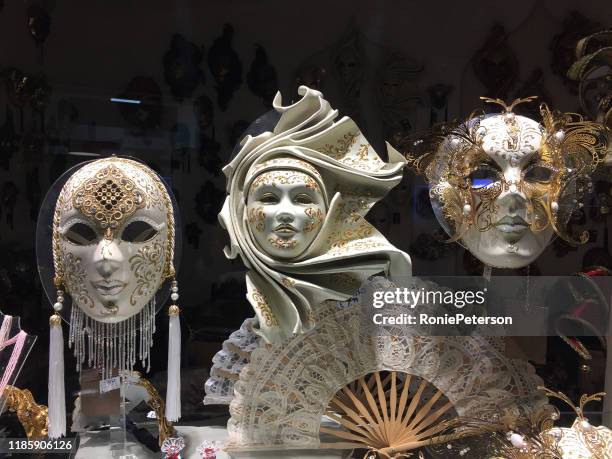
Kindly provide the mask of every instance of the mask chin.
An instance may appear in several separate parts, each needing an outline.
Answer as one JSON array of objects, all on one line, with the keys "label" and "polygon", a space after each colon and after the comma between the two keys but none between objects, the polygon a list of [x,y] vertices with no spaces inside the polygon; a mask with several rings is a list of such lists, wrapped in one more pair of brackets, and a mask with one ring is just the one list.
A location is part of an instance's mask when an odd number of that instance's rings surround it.
[{"label": "mask chin", "polygon": [[550,242],[554,233],[551,228],[547,228],[542,231],[535,233],[528,229],[520,238],[507,236],[494,228],[481,232],[471,227],[463,235],[461,239],[462,244],[478,259],[485,264],[492,267],[514,269],[525,267],[537,259]]}]

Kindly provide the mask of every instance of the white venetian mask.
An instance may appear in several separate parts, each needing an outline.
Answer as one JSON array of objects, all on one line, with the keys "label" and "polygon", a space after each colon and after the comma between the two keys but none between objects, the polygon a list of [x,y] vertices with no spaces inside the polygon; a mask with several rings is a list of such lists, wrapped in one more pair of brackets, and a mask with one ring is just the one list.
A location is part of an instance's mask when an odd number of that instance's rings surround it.
[{"label": "white venetian mask", "polygon": [[471,117],[468,121],[452,126],[443,126],[425,141],[416,141],[408,159],[418,172],[425,174],[430,185],[430,198],[436,217],[453,241],[461,241],[474,256],[489,266],[505,268],[520,268],[532,263],[543,251],[555,234],[572,244],[584,243],[589,238],[585,232],[575,235],[569,233],[567,223],[590,185],[590,175],[602,161],[607,145],[605,128],[573,114],[551,112],[545,104],[540,105],[542,123],[511,112],[516,105],[533,101],[535,97],[514,100],[509,106],[499,99],[482,98],[487,102],[501,105],[505,110],[501,114]]},{"label": "white venetian mask", "polygon": [[171,276],[174,233],[171,202],[166,189],[154,172],[142,164],[135,161],[113,157],[91,162],[80,169],[64,184],[56,205],[54,227],[54,258],[56,274],[78,307],[89,317],[99,322],[114,323],[123,321],[139,313],[154,296],[164,279]]},{"label": "white venetian mask", "polygon": [[462,234],[462,242],[478,259],[491,266],[517,268],[530,264],[540,255],[555,234],[550,224],[541,230],[542,222],[537,220],[546,218],[534,210],[533,195],[546,202],[549,196],[546,185],[555,173],[553,169],[540,161],[539,152],[543,140],[539,124],[531,119],[509,113],[485,118],[480,122],[479,133],[482,137],[482,149],[488,157],[470,173],[472,202],[469,206],[481,211],[476,213],[475,223]]},{"label": "white venetian mask", "polygon": [[255,177],[249,186],[247,201],[247,219],[252,235],[262,250],[273,258],[288,259],[298,257],[308,248],[319,232],[325,218],[327,210],[325,198],[319,180],[315,180],[312,174],[290,169],[280,169],[263,172]]}]

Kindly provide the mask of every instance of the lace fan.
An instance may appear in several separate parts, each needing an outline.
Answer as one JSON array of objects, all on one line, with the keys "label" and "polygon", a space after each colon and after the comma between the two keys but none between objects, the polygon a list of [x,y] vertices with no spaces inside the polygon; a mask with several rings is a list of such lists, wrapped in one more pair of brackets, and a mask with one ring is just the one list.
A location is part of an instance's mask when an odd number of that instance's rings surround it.
[{"label": "lace fan", "polygon": [[[364,439],[384,448],[388,442],[391,430],[401,444],[430,439],[442,431],[437,429],[437,422],[456,417],[470,417],[509,411],[519,414],[539,409],[546,404],[546,397],[536,388],[542,382],[528,363],[506,358],[501,340],[476,336],[458,337],[415,336],[406,328],[397,328],[388,336],[373,336],[360,312],[364,308],[357,302],[338,303],[329,301],[321,304],[316,312],[315,328],[307,333],[295,336],[282,344],[261,346],[252,352],[250,362],[244,368],[234,386],[235,396],[230,405],[231,418],[228,423],[229,449],[238,450],[262,449],[321,448],[320,433],[329,434],[326,427],[320,429],[322,417],[327,413],[331,418],[347,420],[362,431],[356,434],[345,421],[344,432],[360,438],[344,436],[351,443],[365,443]],[[361,415],[356,400],[364,406],[378,427],[370,427],[376,434],[368,432],[356,418]],[[405,411],[398,409],[406,383],[410,386],[404,394]],[[398,407],[391,422],[392,406],[397,403]],[[351,420],[348,410],[358,413]],[[385,409],[389,420],[385,423]]]}]

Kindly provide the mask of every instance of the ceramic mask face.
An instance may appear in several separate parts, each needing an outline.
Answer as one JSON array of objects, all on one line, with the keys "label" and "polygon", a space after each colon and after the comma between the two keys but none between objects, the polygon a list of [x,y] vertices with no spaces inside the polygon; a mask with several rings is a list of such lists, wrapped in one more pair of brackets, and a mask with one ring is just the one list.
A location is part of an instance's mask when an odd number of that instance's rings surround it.
[{"label": "ceramic mask face", "polygon": [[264,172],[255,177],[249,188],[247,200],[247,221],[252,235],[259,246],[272,258],[287,259],[298,257],[308,248],[319,232],[325,219],[327,211],[325,199],[319,184],[311,175],[300,171],[288,169],[281,169]]},{"label": "ceramic mask face", "polygon": [[[552,226],[548,224],[544,229],[538,230],[546,216],[540,212],[534,212],[534,204],[531,200],[535,193],[544,202],[548,198],[546,186],[554,171],[538,160],[539,156],[538,151],[542,143],[542,135],[539,124],[531,119],[509,113],[504,115],[496,115],[482,120],[478,131],[482,138],[482,148],[488,157],[488,161],[474,170],[470,176],[476,224],[469,227],[462,235],[463,244],[479,259],[485,263],[495,267],[516,268],[525,266],[534,261],[549,243],[554,233]],[[477,227],[482,227],[484,220],[489,228],[483,231]]]},{"label": "ceramic mask face", "polygon": [[54,259],[63,283],[74,302],[85,314],[100,322],[113,323],[120,322],[140,312],[156,293],[168,271],[167,261],[171,260],[174,238],[173,217],[170,229],[168,219],[172,212],[171,201],[164,186],[152,170],[137,162],[118,158],[107,158],[87,164],[73,174],[63,187],[56,205],[54,231]]}]

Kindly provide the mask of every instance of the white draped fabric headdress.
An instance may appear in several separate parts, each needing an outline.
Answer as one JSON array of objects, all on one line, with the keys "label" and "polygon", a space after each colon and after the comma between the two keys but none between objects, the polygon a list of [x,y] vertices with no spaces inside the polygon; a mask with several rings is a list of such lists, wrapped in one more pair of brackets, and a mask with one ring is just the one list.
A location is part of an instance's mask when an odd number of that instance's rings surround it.
[{"label": "white draped fabric headdress", "polygon": [[[345,300],[352,297],[361,283],[369,276],[381,272],[391,276],[411,276],[411,264],[409,256],[389,243],[364,217],[372,206],[401,181],[405,159],[388,144],[389,164],[382,161],[353,121],[347,117],[338,118],[338,111],[332,109],[320,92],[301,86],[298,91],[302,97],[296,104],[282,107],[280,92],[276,95],[273,105],[281,116],[273,131],[246,137],[239,152],[223,170],[227,178],[227,197],[219,217],[230,238],[230,244],[225,250],[226,256],[232,259],[239,255],[249,270],[247,277],[247,298],[256,312],[257,322],[253,329],[269,342],[278,342],[293,334],[305,331],[313,326],[312,308],[326,300]],[[327,216],[319,233],[309,247],[299,257],[289,260],[274,259],[262,251],[249,230],[245,208],[248,186],[256,176],[274,168],[303,170],[322,184],[328,205]]]}]

